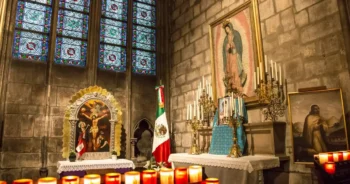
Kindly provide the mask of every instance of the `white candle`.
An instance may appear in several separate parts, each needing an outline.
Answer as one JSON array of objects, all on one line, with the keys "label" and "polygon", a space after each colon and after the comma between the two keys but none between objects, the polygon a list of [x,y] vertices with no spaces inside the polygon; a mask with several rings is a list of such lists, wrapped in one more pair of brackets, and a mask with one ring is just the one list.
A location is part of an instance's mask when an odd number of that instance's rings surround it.
[{"label": "white candle", "polygon": [[259,63],[260,65],[260,80],[264,81],[263,80],[263,67],[261,62]]},{"label": "white candle", "polygon": [[224,109],[223,107],[224,113],[224,117],[226,117],[226,107],[227,109],[226,104],[226,99],[224,99]]},{"label": "white candle", "polygon": [[265,55],[265,61],[264,59],[265,65],[265,73],[267,73],[267,55]]},{"label": "white candle", "polygon": [[189,120],[189,105],[187,105],[186,114],[186,120]]},{"label": "white candle", "polygon": [[193,110],[193,115],[196,116],[196,101],[194,101]]},{"label": "white candle", "polygon": [[281,76],[282,71],[281,68],[281,64],[279,64],[279,79],[281,86],[282,84],[282,74]]},{"label": "white candle", "polygon": [[274,65],[274,69],[275,73],[274,75],[277,81],[278,81],[277,69],[277,65],[275,61]]},{"label": "white candle", "polygon": [[256,72],[254,70],[254,82],[253,80],[254,91],[256,88]]},{"label": "white candle", "polygon": [[257,69],[257,83],[259,86],[260,82],[259,76],[261,76],[259,74],[260,70],[259,72],[259,66]]},{"label": "white candle", "polygon": [[197,111],[198,121],[200,118],[200,103],[199,105],[197,101]]},{"label": "white candle", "polygon": [[239,105],[240,109],[239,113],[240,111],[239,116],[242,116],[242,110],[243,112],[242,103],[242,99],[243,98],[239,97]]},{"label": "white candle", "polygon": [[274,61],[270,60],[271,66],[270,65],[272,78],[274,78],[275,80],[274,71],[274,67],[273,62]]},{"label": "white candle", "polygon": [[191,120],[193,118],[192,113],[192,104],[189,105],[190,111],[189,109],[190,115]]},{"label": "white candle", "polygon": [[205,83],[204,82],[204,76],[202,76],[202,77],[203,87]]}]

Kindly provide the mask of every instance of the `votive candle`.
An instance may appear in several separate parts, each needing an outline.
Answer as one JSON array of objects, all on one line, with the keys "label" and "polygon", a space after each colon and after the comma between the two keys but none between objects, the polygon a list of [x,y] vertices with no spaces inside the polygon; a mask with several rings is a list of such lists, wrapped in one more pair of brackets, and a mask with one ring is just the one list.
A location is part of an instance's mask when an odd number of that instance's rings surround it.
[{"label": "votive candle", "polygon": [[0,181],[0,184],[7,184],[7,182],[5,181]]},{"label": "votive candle", "polygon": [[195,166],[190,166],[189,169],[189,173],[190,183],[197,183],[202,181],[202,168],[201,166],[193,165]]},{"label": "votive candle", "polygon": [[142,172],[142,180],[143,184],[157,184],[157,172],[154,170],[145,170],[143,171]]},{"label": "votive candle", "polygon": [[38,183],[39,184],[57,184],[57,179],[53,177],[45,177],[43,178],[39,178]]},{"label": "votive candle", "polygon": [[29,179],[16,179],[18,180],[14,180],[12,184],[33,184],[33,180]]},{"label": "votive candle", "polygon": [[319,153],[319,160],[320,164],[324,164],[324,163],[328,162],[328,153]]},{"label": "votive candle", "polygon": [[62,184],[79,184],[79,177],[77,176],[64,176],[62,179]]},{"label": "votive candle", "polygon": [[121,182],[121,174],[119,173],[107,173],[105,176],[105,184],[120,184]]},{"label": "votive candle", "polygon": [[339,152],[333,152],[333,161],[336,162],[343,161],[343,153]]},{"label": "votive candle", "polygon": [[126,172],[125,175],[125,184],[140,184],[140,172],[134,171],[128,171],[130,172]]},{"label": "votive candle", "polygon": [[333,162],[327,162],[324,164],[324,168],[327,173],[333,175],[334,174],[336,170],[335,163]]},{"label": "votive candle", "polygon": [[99,174],[87,174],[89,175],[85,175],[84,178],[84,184],[100,184],[101,182],[101,178]]},{"label": "votive candle", "polygon": [[166,168],[162,168],[160,171],[160,184],[174,184],[174,173],[173,169]]},{"label": "votive candle", "polygon": [[349,155],[350,157],[350,153],[347,151],[342,151],[343,155],[343,159],[344,161],[349,160],[350,160]]},{"label": "votive candle", "polygon": [[178,167],[180,168],[176,168],[175,171],[175,183],[177,184],[188,183],[188,169],[184,167]]},{"label": "votive candle", "polygon": [[205,184],[219,184],[219,179],[217,178],[208,178],[205,180]]}]

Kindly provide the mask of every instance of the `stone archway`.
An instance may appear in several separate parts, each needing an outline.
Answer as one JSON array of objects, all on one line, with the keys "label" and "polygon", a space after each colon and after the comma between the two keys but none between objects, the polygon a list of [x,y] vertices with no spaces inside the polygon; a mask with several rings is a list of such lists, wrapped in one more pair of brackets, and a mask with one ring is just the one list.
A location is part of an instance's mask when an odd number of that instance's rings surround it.
[{"label": "stone archway", "polygon": [[138,122],[134,127],[133,137],[135,138],[135,145],[134,154],[138,159],[136,160],[141,161],[149,160],[152,155],[153,134],[154,127],[153,126],[150,122],[150,121],[144,118],[139,121]]}]

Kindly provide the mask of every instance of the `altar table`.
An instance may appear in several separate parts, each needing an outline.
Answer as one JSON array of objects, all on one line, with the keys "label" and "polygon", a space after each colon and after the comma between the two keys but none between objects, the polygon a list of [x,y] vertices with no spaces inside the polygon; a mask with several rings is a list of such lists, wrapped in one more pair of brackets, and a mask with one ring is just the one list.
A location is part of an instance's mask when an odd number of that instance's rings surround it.
[{"label": "altar table", "polygon": [[178,153],[174,154],[171,154],[168,161],[173,163],[176,167],[183,166],[187,167],[191,165],[201,165],[203,168],[203,174],[204,178],[208,177],[212,177],[219,178],[221,184],[230,184],[234,183],[240,184],[240,183],[244,184],[249,183],[256,184],[264,182],[263,175],[263,170],[278,167],[280,166],[279,158],[274,156],[259,155],[249,156],[245,156],[238,158],[231,158],[224,155],[203,154],[197,155],[193,155],[186,153]]},{"label": "altar table", "polygon": [[117,172],[122,173],[124,173],[132,169],[135,169],[135,166],[133,162],[129,160],[123,159],[114,160],[110,159],[106,159],[104,160],[86,160],[73,162],[65,161],[59,161],[57,164],[57,173],[61,175],[59,176],[61,177],[69,175],[75,175],[81,177],[85,175],[87,170],[111,169],[113,169]]}]

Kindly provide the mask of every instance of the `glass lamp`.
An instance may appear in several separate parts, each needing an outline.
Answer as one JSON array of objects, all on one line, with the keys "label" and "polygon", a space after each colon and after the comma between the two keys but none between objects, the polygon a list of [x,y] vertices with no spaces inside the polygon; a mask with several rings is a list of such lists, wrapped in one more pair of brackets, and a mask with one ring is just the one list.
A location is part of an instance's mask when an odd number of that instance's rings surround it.
[{"label": "glass lamp", "polygon": [[84,184],[100,184],[101,182],[101,178],[99,174],[87,174],[89,175],[85,175],[84,178]]},{"label": "glass lamp", "polygon": [[140,172],[134,171],[128,171],[130,172],[126,172],[125,175],[125,184],[140,184]]},{"label": "glass lamp", "polygon": [[157,172],[154,170],[144,170],[142,173],[142,183],[145,184],[157,184]]},{"label": "glass lamp", "polygon": [[173,169],[166,168],[162,168],[160,171],[160,184],[174,184],[174,173]]},{"label": "glass lamp", "polygon": [[105,176],[105,184],[120,184],[121,182],[121,174],[119,173],[107,173]]},{"label": "glass lamp", "polygon": [[29,179],[17,179],[19,180],[14,180],[12,184],[33,184],[33,180]]},{"label": "glass lamp", "polygon": [[197,165],[193,165],[195,166],[190,166],[189,169],[189,173],[190,183],[197,183],[202,181],[202,167]]},{"label": "glass lamp", "polygon": [[175,171],[175,183],[188,183],[188,169],[184,167],[179,167],[181,168],[176,168]]},{"label": "glass lamp", "polygon": [[39,178],[38,183],[39,184],[57,184],[57,179],[53,177],[46,177],[44,178]]},{"label": "glass lamp", "polygon": [[217,178],[208,178],[205,180],[205,184],[219,184],[219,179]]},{"label": "glass lamp", "polygon": [[79,177],[77,176],[66,176],[62,177],[62,184],[79,184]]}]

